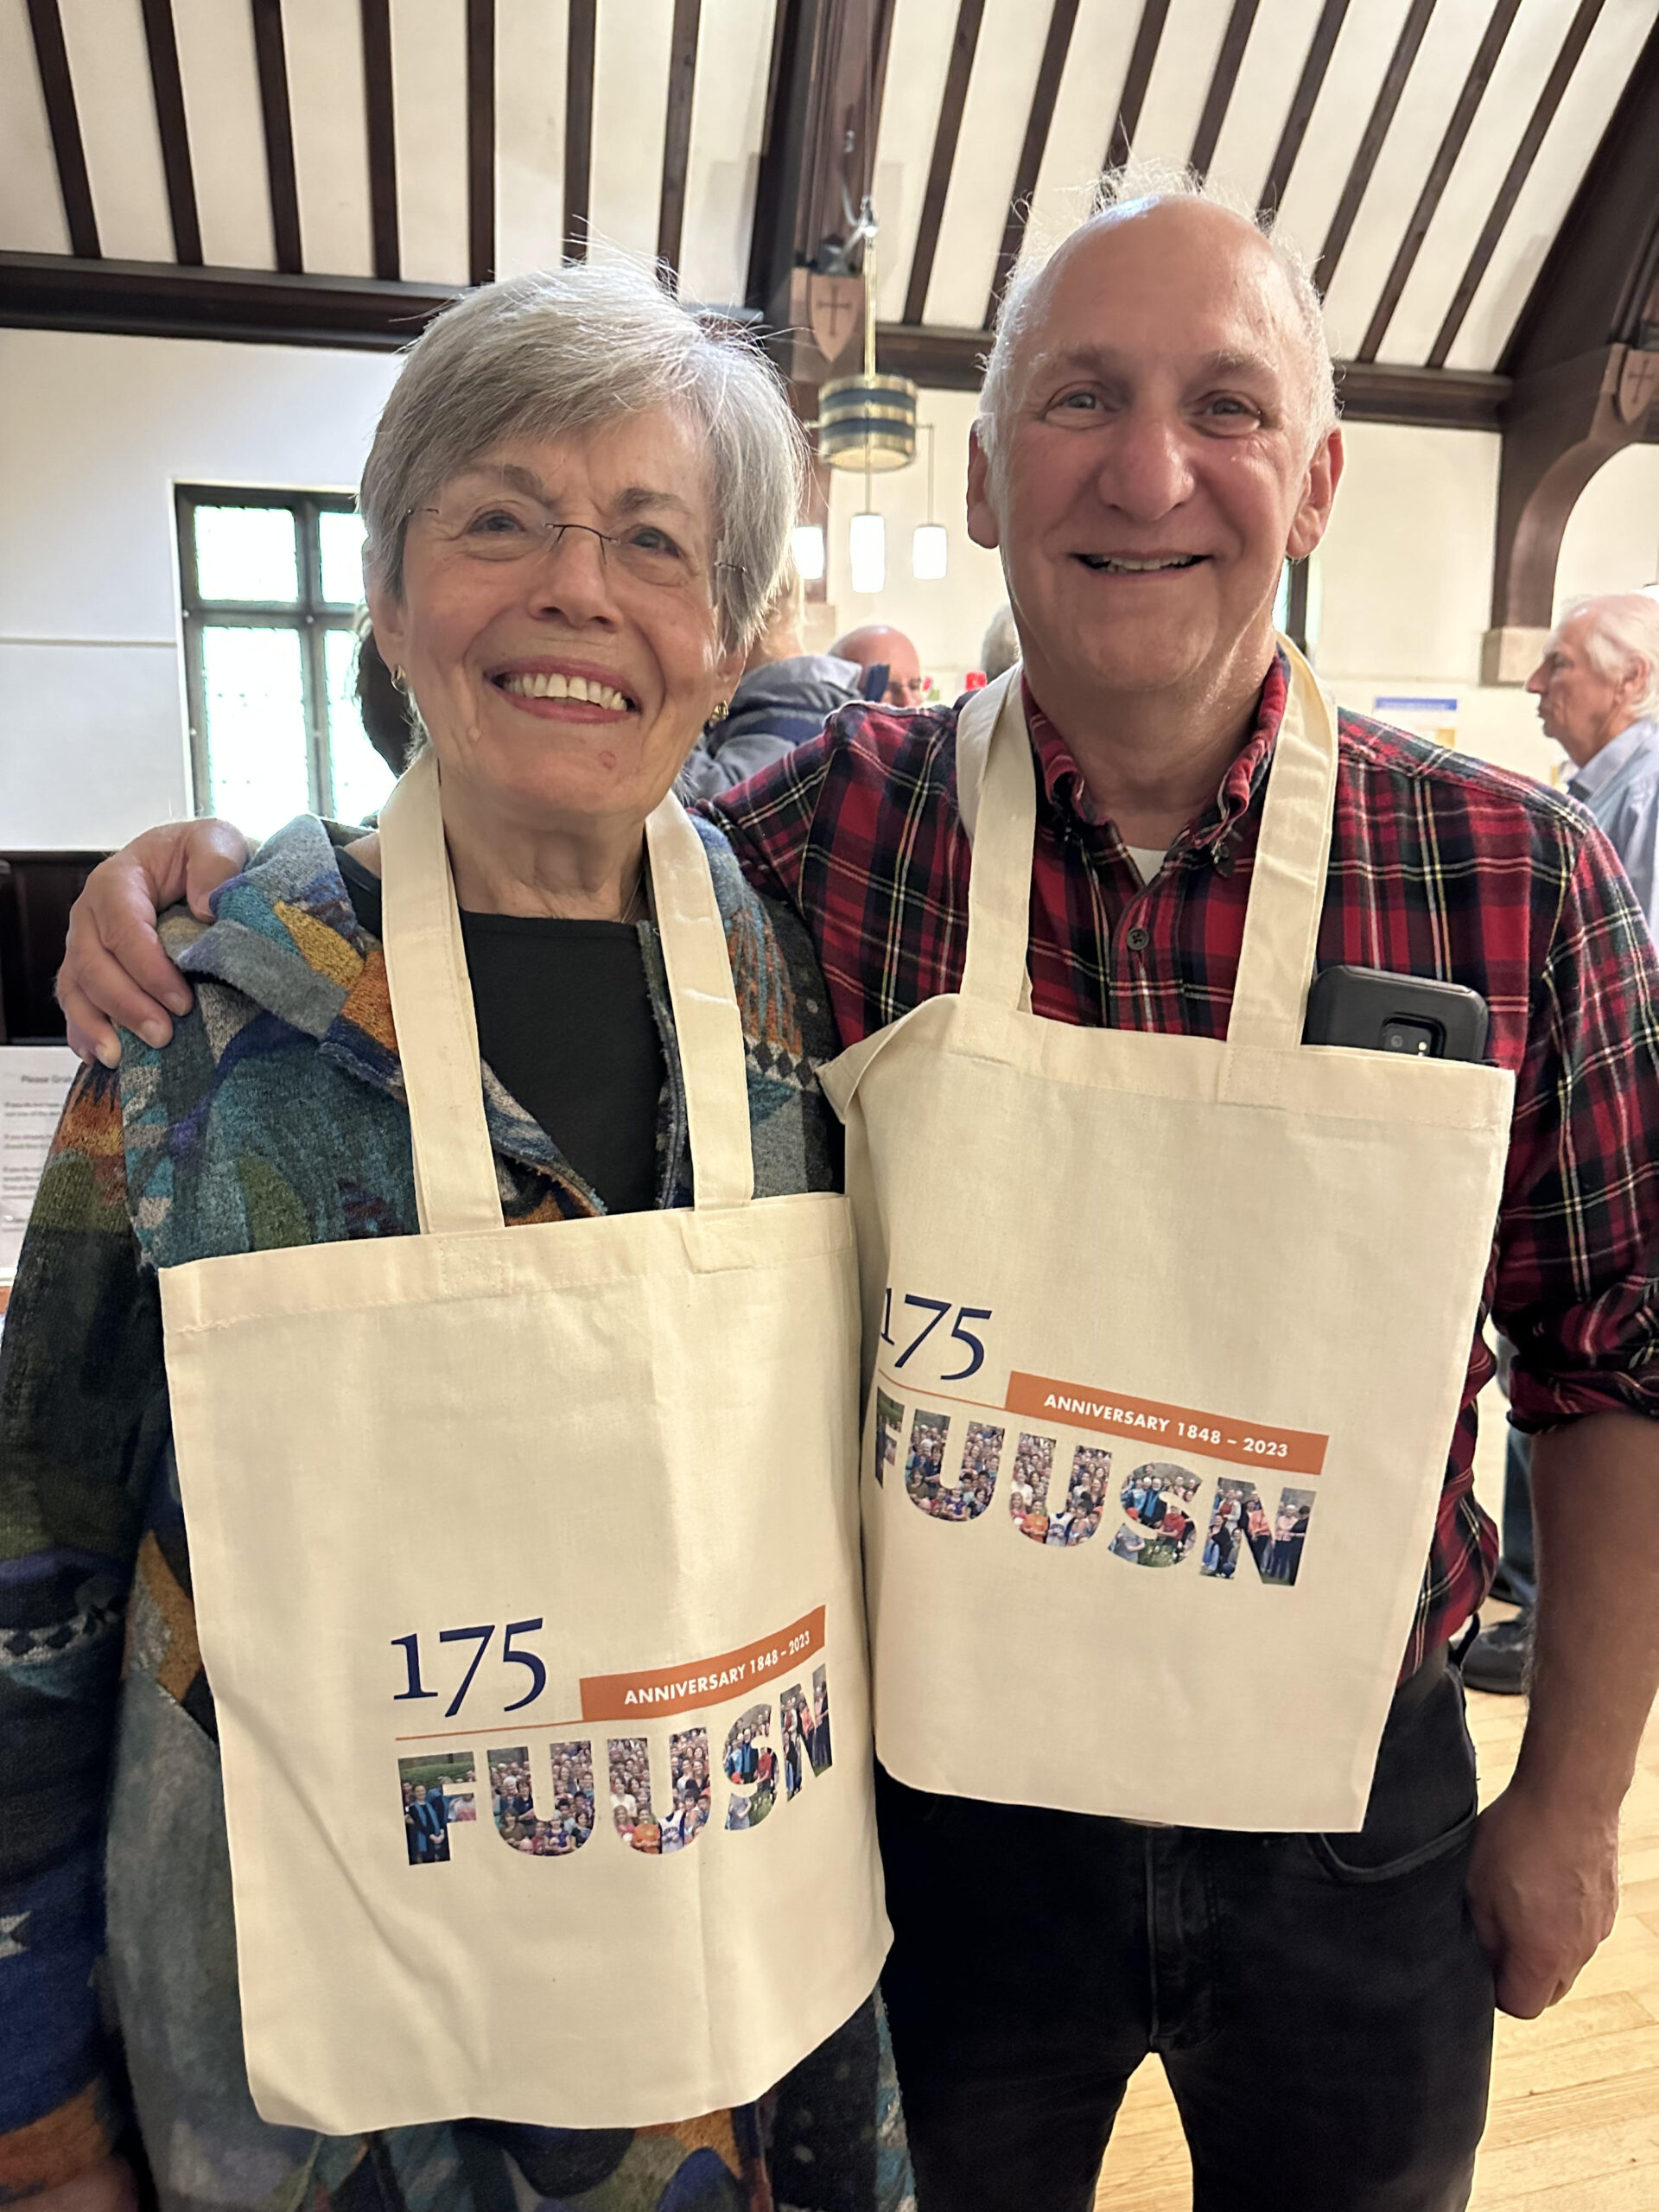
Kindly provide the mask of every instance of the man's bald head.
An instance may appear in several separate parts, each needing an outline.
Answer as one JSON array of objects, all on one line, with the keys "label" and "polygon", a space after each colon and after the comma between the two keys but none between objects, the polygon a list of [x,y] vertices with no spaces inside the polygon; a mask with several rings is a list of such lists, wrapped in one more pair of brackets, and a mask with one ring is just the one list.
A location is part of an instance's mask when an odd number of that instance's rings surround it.
[{"label": "man's bald head", "polygon": [[885,664],[888,671],[886,702],[896,707],[910,708],[920,705],[925,686],[916,648],[905,634],[888,626],[872,624],[856,627],[836,639],[830,648],[831,656],[855,662],[861,669]]},{"label": "man's bald head", "polygon": [[[1276,236],[1223,191],[1183,171],[1144,165],[1110,174],[1101,181],[1094,210],[1050,251],[1027,251],[1005,292],[982,390],[976,434],[996,474],[998,448],[1016,411],[1033,361],[1041,356],[1052,309],[1068,293],[1089,287],[1109,301],[1115,278],[1125,279],[1136,247],[1155,241],[1160,257],[1193,286],[1217,292],[1252,292],[1265,340],[1282,350],[1285,371],[1300,388],[1309,452],[1335,427],[1338,416],[1330,356],[1318,294],[1294,243]],[[1119,237],[1130,253],[1113,253]],[[1141,234],[1132,240],[1126,233],[1131,225]]]}]

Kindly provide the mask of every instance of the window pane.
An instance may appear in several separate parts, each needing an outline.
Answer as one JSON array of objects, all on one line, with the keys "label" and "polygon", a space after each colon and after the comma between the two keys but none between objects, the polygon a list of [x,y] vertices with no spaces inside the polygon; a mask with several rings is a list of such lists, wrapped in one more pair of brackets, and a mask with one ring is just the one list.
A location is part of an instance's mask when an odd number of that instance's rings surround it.
[{"label": "window pane", "polygon": [[393,772],[375,751],[364,728],[355,692],[354,677],[357,639],[350,630],[329,630],[325,636],[325,657],[328,696],[328,723],[335,819],[346,823],[363,823],[378,812],[396,780]]},{"label": "window pane", "polygon": [[296,632],[283,629],[207,627],[202,634],[210,807],[259,840],[310,807],[300,639]]},{"label": "window pane", "polygon": [[289,509],[244,506],[197,506],[194,518],[199,590],[203,600],[292,603],[299,597],[295,516]]},{"label": "window pane", "polygon": [[355,607],[364,599],[360,554],[365,531],[358,515],[323,510],[319,516],[319,524],[322,598],[330,604]]}]

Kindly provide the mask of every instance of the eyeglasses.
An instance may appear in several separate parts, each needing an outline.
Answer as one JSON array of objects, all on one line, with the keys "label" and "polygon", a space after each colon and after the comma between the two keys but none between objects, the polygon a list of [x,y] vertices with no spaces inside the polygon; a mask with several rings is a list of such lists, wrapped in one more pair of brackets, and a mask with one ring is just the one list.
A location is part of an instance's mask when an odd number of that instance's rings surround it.
[{"label": "eyeglasses", "polygon": [[645,585],[669,590],[712,589],[720,573],[744,574],[740,564],[716,561],[709,570],[660,524],[641,521],[614,536],[591,525],[559,520],[537,501],[518,494],[466,500],[408,510],[433,518],[433,531],[446,556],[465,563],[505,567],[530,563],[561,546],[567,532],[576,530],[597,539],[602,563]]}]

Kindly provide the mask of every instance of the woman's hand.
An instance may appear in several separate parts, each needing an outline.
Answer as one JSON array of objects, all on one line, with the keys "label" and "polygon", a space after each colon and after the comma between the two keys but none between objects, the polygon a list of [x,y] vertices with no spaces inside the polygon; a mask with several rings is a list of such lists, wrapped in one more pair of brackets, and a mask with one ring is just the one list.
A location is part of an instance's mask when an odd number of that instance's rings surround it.
[{"label": "woman's hand", "polygon": [[72,909],[65,959],[57,978],[56,995],[67,1020],[69,1045],[85,1059],[115,1067],[121,1050],[113,1023],[118,1023],[157,1048],[171,1040],[171,1014],[184,1015],[194,1003],[189,988],[161,945],[156,925],[158,912],[184,899],[198,918],[210,919],[209,894],[245,866],[251,847],[240,831],[229,823],[206,819],[149,830],[98,866]]},{"label": "woman's hand", "polygon": [[110,2155],[95,2166],[66,2182],[20,2201],[12,2212],[137,2212],[138,2196],[132,2171],[124,2159]]}]

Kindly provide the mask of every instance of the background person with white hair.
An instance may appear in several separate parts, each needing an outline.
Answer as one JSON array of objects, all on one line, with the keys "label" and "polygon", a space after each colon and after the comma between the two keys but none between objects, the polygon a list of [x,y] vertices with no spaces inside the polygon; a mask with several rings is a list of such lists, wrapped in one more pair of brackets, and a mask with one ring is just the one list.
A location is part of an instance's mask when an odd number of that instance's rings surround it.
[{"label": "background person with white hair", "polygon": [[1575,767],[1566,789],[1591,812],[1618,852],[1649,922],[1659,935],[1659,598],[1635,591],[1573,600],[1557,626],[1526,688],[1537,697],[1543,732],[1562,747]]},{"label": "background person with white hair", "polygon": [[[1651,930],[1659,929],[1659,599],[1637,592],[1581,597],[1569,603],[1529,683],[1545,733],[1562,747],[1575,769],[1565,788],[1589,810],[1618,855]],[[1518,1613],[1484,1629],[1463,1662],[1465,1679],[1478,1689],[1516,1695],[1525,1688],[1532,1649],[1536,1575],[1531,1504],[1530,1438],[1512,1429],[1507,1444],[1501,1555],[1493,1593],[1516,1603]]]}]

